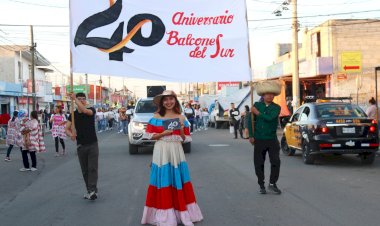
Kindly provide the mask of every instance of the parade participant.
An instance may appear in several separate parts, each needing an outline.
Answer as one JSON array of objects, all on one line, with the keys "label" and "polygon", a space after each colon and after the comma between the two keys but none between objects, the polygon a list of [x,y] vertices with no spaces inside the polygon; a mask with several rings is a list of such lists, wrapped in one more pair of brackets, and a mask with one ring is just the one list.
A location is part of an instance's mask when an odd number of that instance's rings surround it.
[{"label": "parade participant", "polygon": [[[241,120],[240,112],[238,108],[235,108],[235,104],[233,103],[231,103],[231,108],[229,112],[230,118],[230,122],[231,124],[234,128],[234,139],[238,139],[237,134],[239,128],[240,118]],[[240,135],[242,136],[242,132]]]},{"label": "parade participant", "polygon": [[13,113],[13,117],[8,121],[7,133],[6,140],[6,145],[9,145],[6,156],[5,161],[11,161],[10,156],[10,154],[12,150],[15,145],[17,146],[17,140],[19,136],[18,121],[18,111],[14,111]]},{"label": "parade participant", "polygon": [[125,136],[126,135],[128,134],[128,125],[129,119],[127,114],[126,113],[126,108],[124,107],[123,106],[120,110],[119,116],[121,123],[121,128],[120,132],[123,132]]},{"label": "parade participant", "polygon": [[184,110],[185,115],[190,123],[190,132],[193,133],[194,129],[195,110],[192,107],[190,103],[189,102],[186,106],[186,108]]},{"label": "parade participant", "polygon": [[97,183],[98,179],[98,161],[99,153],[98,142],[95,129],[95,116],[96,112],[94,108],[92,107],[87,108],[86,95],[83,93],[79,93],[75,94],[71,94],[70,96],[77,106],[77,110],[75,110],[74,114],[74,118],[75,130],[72,130],[72,115],[69,116],[66,126],[66,133],[73,141],[77,140],[77,149],[78,157],[81,168],[82,173],[87,190],[87,192],[84,196],[85,199],[93,200],[97,199],[98,195]]},{"label": "parade participant", "polygon": [[370,106],[367,108],[366,113],[368,117],[372,119],[376,119],[376,112],[377,110],[376,105],[376,101],[373,96],[369,101]]},{"label": "parade participant", "polygon": [[[154,103],[158,106],[158,110],[150,120],[146,130],[145,138],[157,140],[154,146],[153,159],[151,166],[150,181],[141,224],[162,225],[167,225],[174,226],[180,224],[187,226],[193,225],[193,222],[201,221],[203,218],[201,211],[196,201],[192,185],[190,179],[189,171],[182,145],[182,141],[191,141],[189,123],[184,116],[181,115],[181,109],[176,94],[172,91],[167,90],[154,98]],[[172,130],[164,129],[165,120],[180,120],[180,128]]]},{"label": "parade participant", "polygon": [[55,141],[56,157],[59,157],[59,143],[61,143],[63,151],[62,150],[62,155],[65,155],[65,144],[64,139],[66,139],[65,129],[65,125],[67,120],[65,115],[62,111],[61,106],[56,106],[55,110],[55,114],[51,116],[50,120],[52,123],[52,135]]},{"label": "parade participant", "polygon": [[249,114],[248,121],[249,139],[251,144],[254,145],[254,159],[255,171],[257,176],[261,194],[266,194],[265,184],[264,170],[265,158],[268,151],[271,165],[271,171],[268,189],[277,194],[281,194],[281,191],[276,184],[278,180],[280,171],[280,160],[279,156],[280,146],[277,137],[278,118],[280,113],[281,107],[273,102],[274,96],[279,95],[281,91],[281,85],[273,81],[267,81],[262,85],[258,84],[256,88],[258,95],[263,96],[263,102],[256,102],[250,111],[255,115],[254,120],[254,128],[252,128],[252,119],[251,114]]},{"label": "parade participant", "polygon": [[[38,120],[38,111],[32,111],[30,115],[30,121],[25,116],[21,121],[19,129],[23,137],[22,144],[22,155],[24,168],[19,169],[21,172],[30,171],[36,171],[37,163],[36,152],[44,152],[46,151],[44,142],[41,129]],[[31,169],[28,158],[28,152],[30,156],[32,163]]]}]

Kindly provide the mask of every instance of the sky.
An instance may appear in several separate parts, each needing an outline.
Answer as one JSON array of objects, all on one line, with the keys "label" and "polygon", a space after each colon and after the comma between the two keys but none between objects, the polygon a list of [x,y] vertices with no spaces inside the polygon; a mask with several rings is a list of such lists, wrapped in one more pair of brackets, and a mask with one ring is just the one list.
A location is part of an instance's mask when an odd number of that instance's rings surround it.
[{"label": "sky", "polygon": [[[34,27],[35,42],[37,43],[37,50],[43,55],[58,69],[60,73],[69,74],[69,0],[0,0],[0,45],[30,45],[30,28],[23,26],[3,26],[6,25],[53,25],[59,27]],[[291,42],[291,7],[287,6],[290,10],[282,9],[282,3],[286,0],[246,0],[247,4],[248,25],[251,50],[251,60],[254,73],[254,76],[261,76],[267,66],[271,65],[275,58],[275,47],[276,43],[286,43]],[[305,0],[298,0],[298,13],[300,26],[301,30],[317,26],[327,20],[332,19],[380,19],[380,5],[379,0],[321,0],[317,1]],[[145,92],[145,87],[146,81],[127,78],[126,84],[136,89],[142,89],[138,92]],[[112,77],[111,83],[114,88],[120,89],[122,85],[122,79]],[[273,12],[277,10],[282,11],[282,16],[276,16]],[[99,76],[91,75],[89,79],[91,81],[97,80]],[[172,86],[180,87],[180,85],[172,83]],[[150,80],[149,84],[156,84]],[[144,89],[140,88],[142,85]]]}]

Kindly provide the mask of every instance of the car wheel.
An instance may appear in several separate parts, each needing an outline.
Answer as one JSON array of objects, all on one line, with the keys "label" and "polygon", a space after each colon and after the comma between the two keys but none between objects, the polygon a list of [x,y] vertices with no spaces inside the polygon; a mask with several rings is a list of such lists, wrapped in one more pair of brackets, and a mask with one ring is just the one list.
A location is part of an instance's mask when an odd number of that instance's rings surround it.
[{"label": "car wheel", "polygon": [[374,152],[370,153],[364,153],[360,155],[362,165],[363,164],[369,165],[372,164],[374,162],[376,155],[376,153]]},{"label": "car wheel", "polygon": [[281,149],[284,154],[288,156],[293,156],[295,153],[295,149],[290,148],[287,143],[285,135],[284,135],[281,140]]},{"label": "car wheel", "polygon": [[138,146],[136,145],[132,145],[134,144],[129,143],[129,151],[130,155],[133,155],[138,153]]},{"label": "car wheel", "polygon": [[191,151],[191,142],[187,142],[189,143],[183,143],[183,147],[184,153],[190,153]]},{"label": "car wheel", "polygon": [[215,129],[218,129],[219,128],[219,124],[216,120],[215,122]]},{"label": "car wheel", "polygon": [[311,153],[310,146],[308,143],[304,142],[302,147],[303,155],[302,153],[303,162],[306,164],[314,164],[315,156],[314,157]]}]

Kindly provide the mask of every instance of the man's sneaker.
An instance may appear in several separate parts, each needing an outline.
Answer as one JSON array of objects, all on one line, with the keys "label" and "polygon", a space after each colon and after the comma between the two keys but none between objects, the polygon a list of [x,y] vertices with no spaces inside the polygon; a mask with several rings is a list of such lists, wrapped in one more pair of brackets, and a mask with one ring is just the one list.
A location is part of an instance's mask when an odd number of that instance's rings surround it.
[{"label": "man's sneaker", "polygon": [[37,171],[38,169],[34,167],[33,167],[29,170],[33,171]]},{"label": "man's sneaker", "polygon": [[31,171],[31,169],[29,168],[22,168],[18,170],[21,172]]},{"label": "man's sneaker", "polygon": [[4,161],[9,162],[12,160],[8,157],[6,157]]},{"label": "man's sneaker", "polygon": [[84,199],[92,200],[96,200],[97,198],[97,192],[96,194],[93,190],[93,192],[88,193],[84,195]]},{"label": "man's sneaker", "polygon": [[282,193],[280,189],[278,188],[276,184],[269,184],[268,186],[268,190],[269,190],[277,194],[281,194]]},{"label": "man's sneaker", "polygon": [[267,194],[266,190],[264,186],[260,187],[260,189],[259,193],[262,194]]}]

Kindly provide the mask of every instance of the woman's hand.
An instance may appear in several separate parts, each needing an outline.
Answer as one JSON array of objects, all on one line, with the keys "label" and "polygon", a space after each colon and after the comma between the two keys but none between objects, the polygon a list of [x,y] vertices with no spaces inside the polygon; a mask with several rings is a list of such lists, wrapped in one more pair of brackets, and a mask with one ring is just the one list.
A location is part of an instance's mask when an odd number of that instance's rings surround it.
[{"label": "woman's hand", "polygon": [[173,130],[166,130],[160,134],[163,136],[170,135],[173,133]]},{"label": "woman's hand", "polygon": [[75,141],[77,136],[76,137],[76,132],[71,132],[70,137],[72,141]]},{"label": "woman's hand", "polygon": [[255,142],[255,140],[252,136],[251,138],[250,136],[249,141],[253,146]]}]

